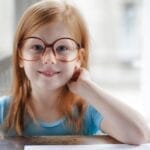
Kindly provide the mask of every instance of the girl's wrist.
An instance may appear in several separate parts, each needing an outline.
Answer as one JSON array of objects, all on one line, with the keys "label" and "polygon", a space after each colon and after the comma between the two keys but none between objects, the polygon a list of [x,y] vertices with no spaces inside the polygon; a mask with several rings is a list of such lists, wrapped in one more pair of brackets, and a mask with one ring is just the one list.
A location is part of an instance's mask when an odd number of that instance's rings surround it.
[{"label": "girl's wrist", "polygon": [[78,90],[80,96],[85,99],[88,100],[91,96],[92,98],[93,92],[93,88],[96,83],[95,83],[91,80],[82,80],[80,83],[81,86],[80,87]]},{"label": "girl's wrist", "polygon": [[80,96],[84,99],[91,105],[95,106],[100,102],[98,101],[104,99],[108,96],[106,96],[104,90],[93,81],[91,80],[85,80],[83,81],[82,82],[82,89],[84,90],[80,90]]}]

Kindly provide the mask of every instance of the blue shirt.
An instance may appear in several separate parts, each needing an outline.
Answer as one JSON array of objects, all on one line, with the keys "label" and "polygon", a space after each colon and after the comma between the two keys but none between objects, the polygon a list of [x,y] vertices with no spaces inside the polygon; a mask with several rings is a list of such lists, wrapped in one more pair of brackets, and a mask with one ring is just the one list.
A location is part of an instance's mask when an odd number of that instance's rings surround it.
[{"label": "blue shirt", "polygon": [[[75,135],[76,133],[73,129],[68,127],[66,118],[65,117],[57,121],[48,123],[39,121],[38,124],[35,124],[31,119],[30,121],[25,123],[25,128],[23,132],[23,135],[26,136],[38,136],[57,135]],[[94,109],[93,107],[89,105],[86,109],[83,119],[83,129],[82,134],[85,135],[93,135],[101,131],[100,126],[101,122],[103,118],[101,114]],[[4,121],[7,114],[8,108],[9,110],[9,105],[11,98],[8,96],[2,96],[4,97],[0,97],[0,123],[1,125]],[[14,136],[16,135],[15,131],[10,131],[12,132],[7,132],[8,136]]]}]

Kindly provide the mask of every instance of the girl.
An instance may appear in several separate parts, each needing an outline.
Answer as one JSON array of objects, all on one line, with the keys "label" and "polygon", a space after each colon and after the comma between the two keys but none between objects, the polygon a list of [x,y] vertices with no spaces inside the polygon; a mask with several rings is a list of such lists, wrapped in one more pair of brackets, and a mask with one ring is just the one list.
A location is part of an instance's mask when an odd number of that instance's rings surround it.
[{"label": "girl", "polygon": [[0,122],[3,123],[3,130],[5,134],[10,136],[19,135],[31,136],[58,135],[73,135],[77,134],[84,135],[91,135],[95,134],[99,131],[106,133],[124,143],[135,144],[147,143],[149,131],[148,127],[140,114],[137,113],[128,106],[106,94],[97,84],[92,81],[87,69],[88,57],[89,41],[86,26],[77,9],[65,2],[53,0],[45,0],[35,4],[26,10],[19,23],[14,41],[13,56],[13,84],[11,97],[6,96],[1,98],[0,103]]}]

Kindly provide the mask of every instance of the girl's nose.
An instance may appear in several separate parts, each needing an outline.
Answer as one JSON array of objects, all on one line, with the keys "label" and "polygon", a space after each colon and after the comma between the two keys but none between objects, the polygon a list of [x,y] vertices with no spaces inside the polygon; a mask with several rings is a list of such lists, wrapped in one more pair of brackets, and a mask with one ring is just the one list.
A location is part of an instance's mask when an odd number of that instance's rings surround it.
[{"label": "girl's nose", "polygon": [[54,53],[51,49],[52,48],[48,48],[48,50],[47,48],[44,54],[43,53],[42,60],[43,64],[47,64],[48,63],[52,64],[56,64],[56,57]]}]

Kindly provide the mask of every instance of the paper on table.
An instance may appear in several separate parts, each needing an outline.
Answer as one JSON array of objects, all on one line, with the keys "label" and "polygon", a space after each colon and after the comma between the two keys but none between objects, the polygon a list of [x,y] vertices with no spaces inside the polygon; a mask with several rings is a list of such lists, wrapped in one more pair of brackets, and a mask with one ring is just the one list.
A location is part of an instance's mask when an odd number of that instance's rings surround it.
[{"label": "paper on table", "polygon": [[150,150],[150,144],[145,144],[138,146],[129,145],[125,144],[101,144],[97,145],[26,145],[24,148],[24,150]]}]

